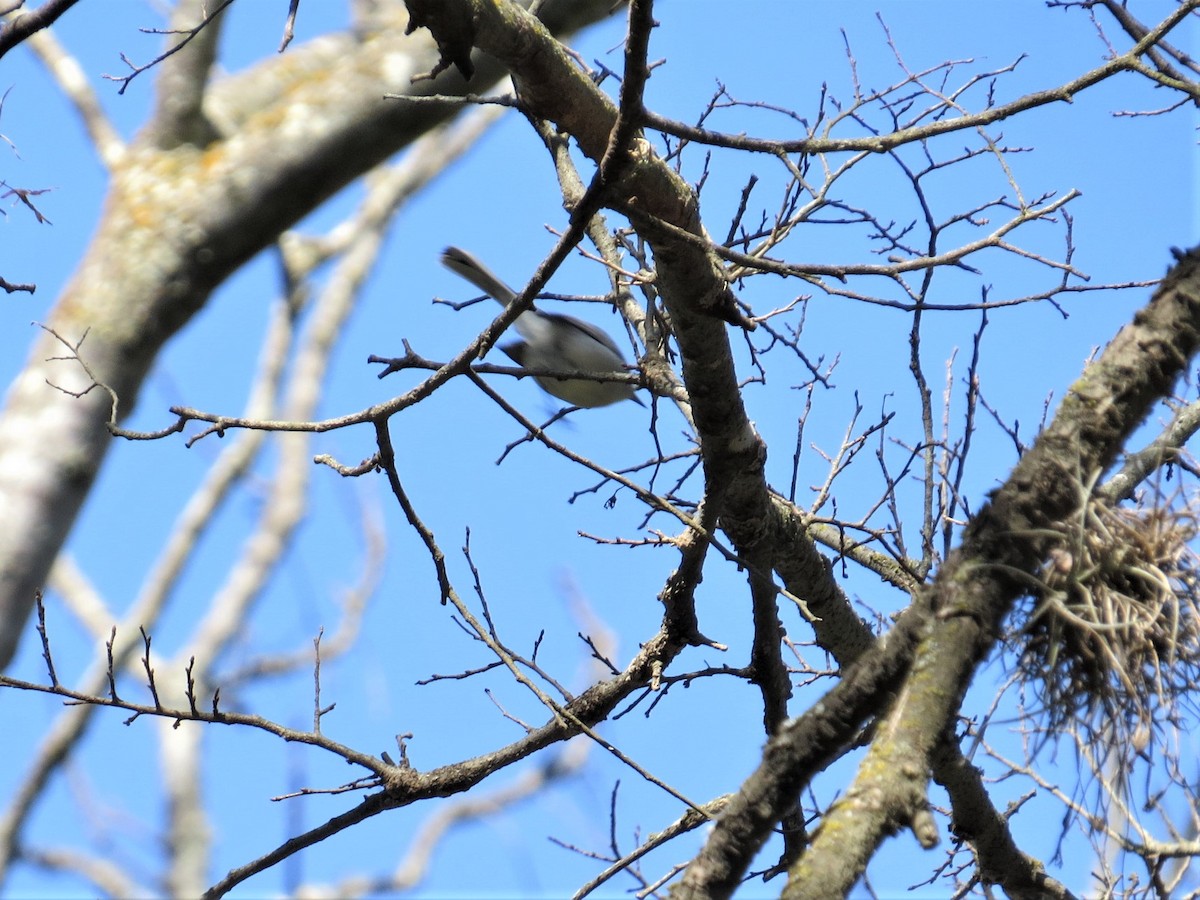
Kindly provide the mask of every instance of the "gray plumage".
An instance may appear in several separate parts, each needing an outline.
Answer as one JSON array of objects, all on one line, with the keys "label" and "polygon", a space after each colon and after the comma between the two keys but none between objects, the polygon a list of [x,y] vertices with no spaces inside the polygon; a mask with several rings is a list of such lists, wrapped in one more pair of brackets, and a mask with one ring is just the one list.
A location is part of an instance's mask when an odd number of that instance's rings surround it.
[{"label": "gray plumage", "polygon": [[[530,308],[516,319],[513,326],[523,340],[502,345],[500,349],[522,367],[569,372],[610,374],[626,372],[622,351],[608,334],[596,326],[574,317]],[[550,394],[573,405],[583,407],[599,407],[627,399],[636,399],[634,385],[585,379],[534,376],[537,383]],[[447,247],[442,254],[443,265],[495,300],[506,306],[516,298],[516,293],[472,255],[457,247]]]}]

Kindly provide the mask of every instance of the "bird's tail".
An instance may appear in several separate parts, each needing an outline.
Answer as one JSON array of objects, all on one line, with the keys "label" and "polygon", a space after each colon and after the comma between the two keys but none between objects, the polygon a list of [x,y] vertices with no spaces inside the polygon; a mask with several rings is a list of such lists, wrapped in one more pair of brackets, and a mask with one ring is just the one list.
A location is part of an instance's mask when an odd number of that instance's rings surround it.
[{"label": "bird's tail", "polygon": [[473,256],[460,248],[452,246],[444,249],[441,258],[442,264],[477,288],[502,304],[507,305],[516,297],[515,292]]}]

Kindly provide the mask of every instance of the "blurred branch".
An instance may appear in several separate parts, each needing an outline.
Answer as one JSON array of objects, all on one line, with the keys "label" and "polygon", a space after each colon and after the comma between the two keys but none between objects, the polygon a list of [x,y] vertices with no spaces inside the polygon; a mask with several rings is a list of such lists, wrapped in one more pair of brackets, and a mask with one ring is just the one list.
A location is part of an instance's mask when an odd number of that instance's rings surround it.
[{"label": "blurred branch", "polygon": [[106,168],[110,170],[123,158],[126,148],[124,140],[106,115],[100,102],[88,81],[86,74],[74,56],[70,54],[51,31],[47,30],[31,36],[28,43],[35,56],[40,60],[57,83],[60,89],[75,108],[96,149],[97,154]]},{"label": "blurred branch", "polygon": [[148,896],[153,893],[149,888],[134,881],[124,869],[105,857],[77,852],[71,849],[48,847],[22,847],[20,854],[20,860],[56,873],[70,873],[80,876],[105,896],[114,897]]},{"label": "blurred branch", "polygon": [[399,863],[390,874],[378,877],[352,876],[332,885],[309,884],[296,892],[310,898],[340,898],[373,897],[384,894],[411,891],[417,888],[428,875],[435,853],[453,830],[465,824],[490,817],[511,809],[522,801],[535,797],[548,786],[578,773],[586,762],[589,742],[575,741],[566,744],[562,750],[546,762],[520,773],[509,784],[486,793],[482,792],[447,804],[427,818],[409,844]]},{"label": "blurred branch", "polygon": [[[480,114],[458,127],[435,133],[417,144],[410,155],[375,179],[356,215],[332,231],[324,253],[309,257],[307,266],[315,266],[336,253],[346,258],[325,290],[297,360],[293,359],[295,319],[301,309],[295,296],[277,306],[263,341],[258,373],[252,383],[246,409],[247,421],[258,421],[278,406],[283,376],[291,369],[288,407],[302,417],[312,413],[325,376],[325,363],[358,289],[375,259],[375,254],[394,211],[448,162],[466,149],[494,117]],[[117,631],[111,658],[118,672],[132,659],[139,624],[152,628],[171,596],[177,581],[203,535],[263,447],[266,433],[253,431],[223,451],[179,517],[159,557],[144,580],[142,590]],[[303,453],[286,468],[293,477],[275,483],[281,501],[263,506],[269,528],[259,523],[257,543],[214,603],[190,646],[181,650],[170,670],[182,670],[190,656],[202,661],[194,674],[202,679],[219,655],[226,637],[239,629],[240,616],[273,569],[305,492],[301,484],[312,465]],[[0,847],[12,847],[51,772],[60,765],[88,722],[93,708],[85,705],[67,710],[35,758],[32,771],[0,822]],[[103,654],[79,682],[81,695],[96,695],[113,674]],[[64,342],[73,358],[87,370],[80,345]],[[301,283],[311,268],[293,270],[292,279]],[[86,619],[94,626],[99,621],[93,609]]]},{"label": "blurred branch", "polygon": [[[386,561],[389,548],[381,512],[372,508],[363,508],[361,518],[361,529],[364,551],[357,582],[344,590],[339,600],[341,614],[332,633],[320,643],[321,657],[327,660],[343,656],[354,648],[360,635],[363,618],[369,601],[377,591]],[[265,655],[228,671],[223,671],[221,677],[224,684],[260,683],[263,679],[283,675],[312,665],[313,651],[309,645],[290,653]]]}]

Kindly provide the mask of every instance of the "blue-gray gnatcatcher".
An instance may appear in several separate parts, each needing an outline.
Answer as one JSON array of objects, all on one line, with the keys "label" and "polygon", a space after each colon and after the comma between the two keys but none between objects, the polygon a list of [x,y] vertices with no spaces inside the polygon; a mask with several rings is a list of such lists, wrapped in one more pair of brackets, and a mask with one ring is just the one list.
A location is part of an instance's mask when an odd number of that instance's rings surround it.
[{"label": "blue-gray gnatcatcher", "polygon": [[[570,316],[544,312],[532,307],[515,319],[514,326],[524,340],[501,345],[500,349],[522,367],[567,372],[611,374],[626,372],[625,361],[619,348],[609,335],[594,325]],[[572,405],[582,407],[600,407],[628,399],[637,401],[632,384],[535,375],[536,382],[548,393]],[[508,306],[518,295],[474,257],[458,247],[447,247],[441,257],[443,265],[501,304]]]}]

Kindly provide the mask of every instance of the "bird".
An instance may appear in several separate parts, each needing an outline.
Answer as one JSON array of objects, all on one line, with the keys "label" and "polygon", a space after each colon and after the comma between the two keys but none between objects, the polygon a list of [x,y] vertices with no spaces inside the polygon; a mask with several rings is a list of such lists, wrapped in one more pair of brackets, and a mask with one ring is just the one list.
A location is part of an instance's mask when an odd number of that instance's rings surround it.
[{"label": "bird", "polygon": [[[547,312],[531,307],[519,315],[513,324],[522,339],[500,346],[501,351],[522,367],[555,371],[604,374],[625,374],[626,368],[624,356],[614,340],[597,326],[568,315]],[[547,393],[574,406],[587,408],[604,407],[630,398],[641,405],[635,394],[635,386],[628,383],[535,375],[535,381]],[[507,307],[518,295],[474,256],[458,247],[450,246],[443,251],[441,261],[444,266],[493,299]]]}]

